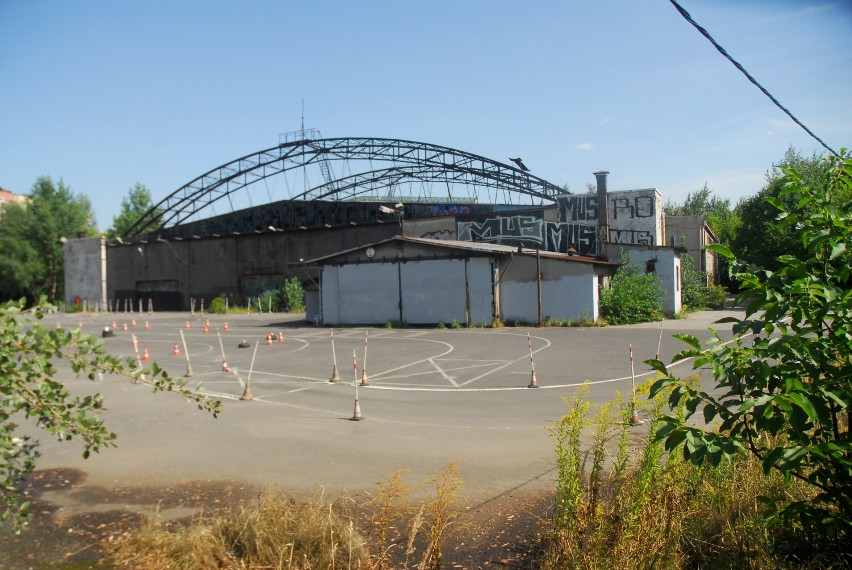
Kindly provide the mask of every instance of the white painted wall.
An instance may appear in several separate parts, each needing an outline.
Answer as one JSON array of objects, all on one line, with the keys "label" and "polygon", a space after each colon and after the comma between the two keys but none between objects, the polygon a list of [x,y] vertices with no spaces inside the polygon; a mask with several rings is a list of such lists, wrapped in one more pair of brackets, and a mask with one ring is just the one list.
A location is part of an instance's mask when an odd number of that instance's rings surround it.
[{"label": "white painted wall", "polygon": [[323,268],[321,282],[322,321],[326,324],[382,323],[399,319],[398,302],[398,281],[395,263],[375,263],[359,265],[329,266]]},{"label": "white painted wall", "polygon": [[[648,260],[656,259],[655,271],[664,289],[663,309],[669,315],[679,313],[682,307],[681,268],[680,256],[675,249],[670,247],[648,248],[624,245],[619,247],[623,248],[631,261],[638,264],[643,272]],[[610,255],[616,254],[620,255],[620,251],[612,251]],[[614,261],[620,261],[620,257],[616,258],[610,257]]]},{"label": "white painted wall", "polygon": [[465,321],[465,260],[436,260],[415,262],[411,261],[401,264],[403,311],[403,321],[413,324],[432,324],[441,322],[450,323],[454,320]]},{"label": "white painted wall", "polygon": [[[592,265],[546,259],[542,259],[542,318],[554,320],[574,320],[582,318],[598,319],[598,296],[597,277]],[[538,305],[535,257],[516,257],[504,269],[500,284],[501,317],[504,321],[519,320],[530,322],[538,322]]]},{"label": "white painted wall", "polygon": [[454,321],[466,322],[466,278],[470,297],[471,321],[475,324],[491,323],[492,317],[491,261],[486,258],[474,258],[467,260],[432,260],[380,263],[371,263],[324,267],[322,271],[321,288],[322,319],[325,324],[358,323],[380,324],[400,320],[399,303],[400,283],[402,292],[402,321],[413,324],[450,323]]}]

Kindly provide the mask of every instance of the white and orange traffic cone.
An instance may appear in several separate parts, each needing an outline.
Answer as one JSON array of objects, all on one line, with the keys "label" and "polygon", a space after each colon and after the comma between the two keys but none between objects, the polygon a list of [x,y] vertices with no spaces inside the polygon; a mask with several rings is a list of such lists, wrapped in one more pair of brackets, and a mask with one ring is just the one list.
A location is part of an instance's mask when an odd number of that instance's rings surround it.
[{"label": "white and orange traffic cone", "polygon": [[148,321],[146,320],[144,324],[144,330],[150,330],[150,325]]},{"label": "white and orange traffic cone", "polygon": [[175,343],[174,345],[173,352],[173,356],[180,356],[180,352],[178,343]]},{"label": "white and orange traffic cone", "polygon": [[142,360],[145,361],[150,361],[150,357],[149,352],[147,348],[145,348],[143,349],[143,353]]},{"label": "white and orange traffic cone", "polygon": [[284,343],[284,337],[281,331],[278,331],[277,342],[280,343]]}]

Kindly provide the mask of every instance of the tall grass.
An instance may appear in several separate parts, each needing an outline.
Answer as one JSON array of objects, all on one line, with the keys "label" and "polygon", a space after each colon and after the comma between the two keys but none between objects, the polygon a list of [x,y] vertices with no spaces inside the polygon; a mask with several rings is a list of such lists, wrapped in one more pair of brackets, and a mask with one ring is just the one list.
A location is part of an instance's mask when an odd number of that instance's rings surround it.
[{"label": "tall grass", "polygon": [[239,570],[253,568],[300,570],[323,568],[352,569],[370,567],[366,544],[356,529],[352,518],[345,515],[342,506],[324,500],[321,496],[304,502],[298,502],[271,491],[258,497],[257,503],[208,520],[199,517],[186,527],[171,528],[150,517],[138,531],[120,540],[112,556],[117,567],[144,570],[164,569],[189,570],[226,568]]},{"label": "tall grass", "polygon": [[366,520],[356,520],[352,502],[328,502],[321,496],[302,502],[287,498],[273,490],[259,496],[255,504],[206,519],[200,515],[187,525],[168,525],[159,521],[156,516],[148,517],[137,531],[121,538],[110,555],[116,567],[138,570],[261,569],[295,570],[328,569],[350,570],[357,569],[381,570],[398,569],[435,570],[441,567],[445,542],[463,528],[460,490],[462,483],[458,471],[459,460],[455,460],[439,471],[430,475],[422,484],[433,492],[427,499],[415,504],[407,500],[412,488],[404,481],[402,469],[377,484],[378,492],[361,506]]},{"label": "tall grass", "polygon": [[[642,411],[648,430],[638,445],[629,447],[629,406],[620,396],[613,402],[598,406],[585,401],[588,387],[581,387],[576,396],[566,399],[567,413],[551,427],[556,449],[557,485],[552,525],[544,531],[544,553],[537,566],[545,570],[615,568],[803,568],[844,567],[843,546],[824,543],[819,537],[805,535],[801,528],[768,527],[758,496],[770,496],[796,501],[812,491],[795,481],[787,482],[773,473],[766,477],[758,460],[747,455],[715,467],[698,468],[682,459],[679,454],[668,454],[652,434],[665,407],[664,395],[643,404]],[[592,428],[588,450],[580,444],[583,428]]]}]

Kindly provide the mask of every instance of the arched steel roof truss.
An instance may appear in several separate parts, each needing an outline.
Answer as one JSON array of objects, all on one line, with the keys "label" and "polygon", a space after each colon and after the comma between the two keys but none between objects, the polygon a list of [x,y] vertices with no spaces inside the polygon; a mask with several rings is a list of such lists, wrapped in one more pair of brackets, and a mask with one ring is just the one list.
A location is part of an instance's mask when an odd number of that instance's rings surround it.
[{"label": "arched steel roof truss", "polygon": [[149,226],[162,228],[179,225],[217,201],[226,198],[231,204],[231,194],[268,177],[294,169],[331,160],[378,160],[391,163],[395,166],[330,180],[291,198],[304,200],[325,199],[345,200],[384,188],[390,188],[404,181],[445,181],[448,185],[457,183],[491,188],[530,196],[551,202],[566,192],[550,182],[503,163],[452,148],[425,143],[394,139],[370,138],[331,138],[292,141],[242,157],[218,167],[196,178],[167,197],[142,216],[124,235],[130,236]]}]

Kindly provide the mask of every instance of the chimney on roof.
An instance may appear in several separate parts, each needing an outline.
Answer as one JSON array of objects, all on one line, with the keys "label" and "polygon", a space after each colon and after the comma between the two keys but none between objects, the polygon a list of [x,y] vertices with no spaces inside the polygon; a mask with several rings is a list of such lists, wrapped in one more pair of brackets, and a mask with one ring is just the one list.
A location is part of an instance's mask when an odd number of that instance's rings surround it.
[{"label": "chimney on roof", "polygon": [[608,227],[607,181],[608,171],[599,171],[593,173],[596,178],[597,189],[598,223],[599,234],[598,255],[604,258],[606,257],[606,245],[609,236]]},{"label": "chimney on roof", "polygon": [[609,173],[608,171],[599,171],[593,173],[596,178],[597,189],[597,193],[599,196],[603,193],[607,193],[607,177]]}]

